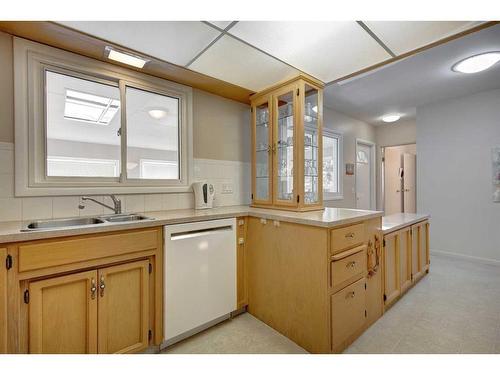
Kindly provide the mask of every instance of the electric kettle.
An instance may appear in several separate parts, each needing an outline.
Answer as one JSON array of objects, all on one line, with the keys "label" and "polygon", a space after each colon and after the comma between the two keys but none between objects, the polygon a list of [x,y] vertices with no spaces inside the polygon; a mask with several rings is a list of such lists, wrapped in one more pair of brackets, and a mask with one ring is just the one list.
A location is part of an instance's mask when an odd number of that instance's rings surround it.
[{"label": "electric kettle", "polygon": [[213,203],[215,192],[214,186],[206,181],[199,182],[193,183],[193,187],[195,202],[195,209],[207,209],[213,207]]}]

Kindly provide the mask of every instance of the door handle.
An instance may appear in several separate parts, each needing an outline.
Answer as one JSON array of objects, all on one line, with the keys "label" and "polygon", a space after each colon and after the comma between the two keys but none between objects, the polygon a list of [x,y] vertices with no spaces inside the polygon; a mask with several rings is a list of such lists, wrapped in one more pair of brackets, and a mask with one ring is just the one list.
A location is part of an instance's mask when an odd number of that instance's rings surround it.
[{"label": "door handle", "polygon": [[100,286],[99,284],[100,292],[100,297],[104,297],[104,291],[106,286],[105,285],[104,276],[101,276],[100,281]]},{"label": "door handle", "polygon": [[91,294],[91,299],[95,299],[96,295],[97,288],[96,285],[96,281],[93,277],[91,280],[91,286],[90,290]]}]

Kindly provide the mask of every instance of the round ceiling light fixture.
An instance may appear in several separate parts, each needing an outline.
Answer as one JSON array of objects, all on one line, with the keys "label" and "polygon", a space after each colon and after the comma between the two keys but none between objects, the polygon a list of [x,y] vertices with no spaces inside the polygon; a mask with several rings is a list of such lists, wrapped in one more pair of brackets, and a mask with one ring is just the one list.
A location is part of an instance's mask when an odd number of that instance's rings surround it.
[{"label": "round ceiling light fixture", "polygon": [[167,112],[165,110],[161,109],[152,109],[148,111],[148,114],[153,118],[158,120],[164,118],[167,114]]},{"label": "round ceiling light fixture", "polygon": [[460,61],[453,65],[451,69],[455,72],[468,74],[477,73],[486,70],[496,64],[500,59],[500,51],[493,52],[489,52],[483,53],[469,57]]},{"label": "round ceiling light fixture", "polygon": [[401,117],[401,115],[397,114],[389,114],[391,115],[386,115],[382,117],[382,121],[388,123],[390,123],[398,121]]}]

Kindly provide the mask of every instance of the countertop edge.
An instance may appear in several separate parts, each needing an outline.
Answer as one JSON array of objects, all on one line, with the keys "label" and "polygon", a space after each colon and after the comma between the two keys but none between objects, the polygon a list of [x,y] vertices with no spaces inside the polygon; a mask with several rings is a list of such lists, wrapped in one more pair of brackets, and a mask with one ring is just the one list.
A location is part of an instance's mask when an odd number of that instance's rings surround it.
[{"label": "countertop edge", "polygon": [[[218,212],[210,212],[208,211],[198,212],[199,216],[186,213],[186,216],[182,216],[182,210],[176,211],[172,210],[170,213],[173,217],[155,219],[144,221],[125,223],[107,223],[102,226],[94,226],[96,225],[82,227],[28,232],[20,232],[22,226],[21,222],[3,222],[3,224],[8,224],[12,225],[12,233],[0,234],[0,245],[4,244],[74,236],[79,235],[96,234],[127,230],[156,227],[166,225],[177,224],[237,217],[248,216],[267,219],[326,228],[330,228],[380,217],[383,215],[383,211],[368,211],[365,213],[353,213],[354,216],[330,221],[323,221],[315,219],[286,216],[297,212],[291,213],[281,211],[277,212],[272,210],[268,212],[258,211],[246,206],[228,206],[219,208]],[[155,212],[145,212],[146,216],[154,217]],[[155,211],[165,216],[165,211]]]},{"label": "countertop edge", "polygon": [[413,219],[407,220],[403,222],[394,225],[389,228],[381,230],[383,235],[385,235],[396,231],[419,222],[427,220],[431,217],[427,214],[422,214],[417,217]]}]

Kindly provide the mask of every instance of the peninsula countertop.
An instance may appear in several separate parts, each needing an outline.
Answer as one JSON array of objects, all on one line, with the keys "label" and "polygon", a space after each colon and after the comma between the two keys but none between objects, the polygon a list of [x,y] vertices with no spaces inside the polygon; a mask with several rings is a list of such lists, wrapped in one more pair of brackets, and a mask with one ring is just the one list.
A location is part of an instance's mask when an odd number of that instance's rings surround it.
[{"label": "peninsula countertop", "polygon": [[166,225],[219,219],[244,216],[249,216],[268,219],[329,228],[383,216],[383,211],[374,211],[327,207],[322,210],[307,212],[295,212],[271,209],[255,208],[247,206],[227,206],[203,210],[188,209],[178,210],[156,211],[140,213],[151,218],[151,220],[147,220],[123,223],[108,223],[34,231],[21,231],[31,221],[16,221],[0,222],[0,243],[6,243],[86,234],[107,232],[120,230],[152,227]]},{"label": "peninsula countertop", "polygon": [[386,234],[408,226],[413,224],[430,218],[430,215],[426,214],[412,213],[397,213],[382,217],[382,230],[383,234]]}]

